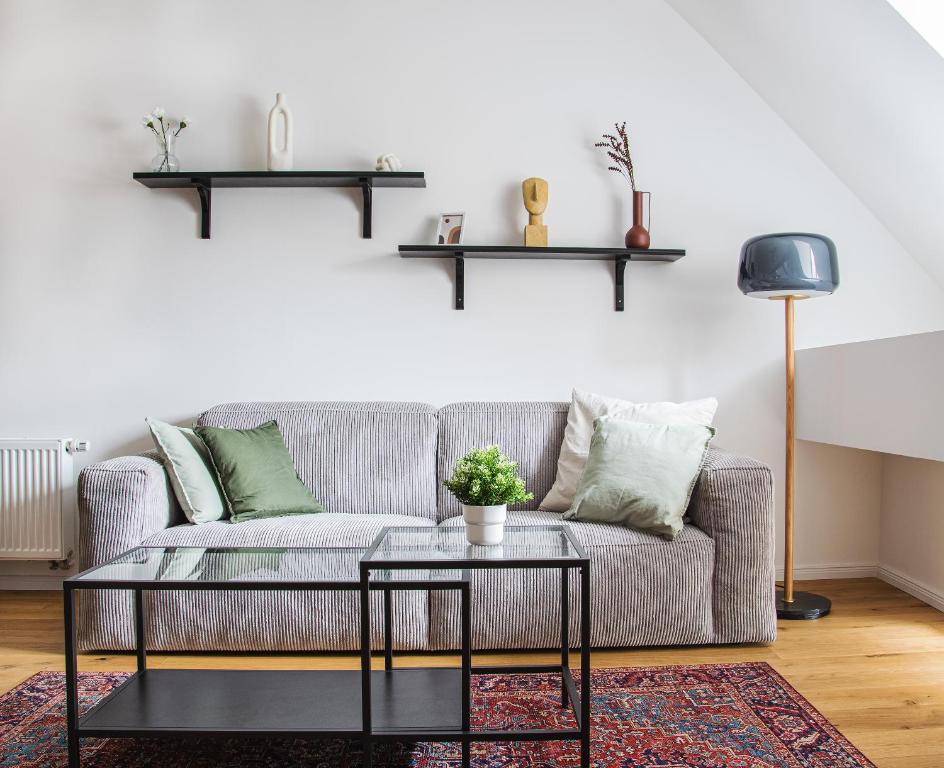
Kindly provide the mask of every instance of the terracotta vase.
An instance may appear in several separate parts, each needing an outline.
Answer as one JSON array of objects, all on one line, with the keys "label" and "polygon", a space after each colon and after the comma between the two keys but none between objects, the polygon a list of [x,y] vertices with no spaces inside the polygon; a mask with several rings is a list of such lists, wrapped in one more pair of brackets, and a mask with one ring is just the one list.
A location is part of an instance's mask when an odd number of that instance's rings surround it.
[{"label": "terracotta vase", "polygon": [[643,196],[650,193],[639,191],[633,191],[633,225],[627,232],[625,236],[625,248],[646,249],[650,247],[650,235],[647,229],[643,224]]}]

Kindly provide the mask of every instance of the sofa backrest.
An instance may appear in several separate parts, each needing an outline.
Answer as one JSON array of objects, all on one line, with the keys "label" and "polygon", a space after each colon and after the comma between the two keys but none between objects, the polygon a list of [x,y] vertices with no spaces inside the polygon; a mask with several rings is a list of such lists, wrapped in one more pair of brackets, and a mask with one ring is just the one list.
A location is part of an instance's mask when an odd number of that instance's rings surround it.
[{"label": "sofa backrest", "polygon": [[534,494],[534,500],[511,508],[515,509],[534,510],[549,490],[556,476],[557,464],[570,404],[566,402],[464,402],[445,406],[438,411],[439,441],[437,455],[438,521],[461,514],[461,507],[452,494],[441,485],[450,476],[456,461],[470,449],[498,443],[504,453],[519,463],[519,472],[525,481],[527,489]]},{"label": "sofa backrest", "polygon": [[437,422],[436,409],[427,404],[382,402],[246,402],[218,405],[205,412],[198,421],[202,425],[232,428],[252,428],[273,419],[278,423],[301,479],[330,512],[373,514],[382,513],[410,515],[437,520],[436,466]]}]

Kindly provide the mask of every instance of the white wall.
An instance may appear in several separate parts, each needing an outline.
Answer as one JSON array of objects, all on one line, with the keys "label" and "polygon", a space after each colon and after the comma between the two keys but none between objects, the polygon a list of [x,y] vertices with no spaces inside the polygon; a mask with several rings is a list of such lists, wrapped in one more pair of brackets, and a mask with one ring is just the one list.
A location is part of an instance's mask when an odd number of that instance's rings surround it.
[{"label": "white wall", "polygon": [[[802,439],[798,473],[803,492],[828,488],[830,499],[820,507],[827,513],[826,526],[842,525],[846,530],[833,529],[830,551],[836,553],[840,541],[864,554],[863,536],[875,544],[874,571],[889,582],[944,610],[944,449],[941,442],[944,417],[939,401],[944,373],[944,333],[935,332],[801,350],[797,355],[797,435]],[[858,510],[859,525],[852,525],[851,513]],[[798,505],[798,524],[803,524],[802,507]],[[822,477],[808,484],[818,471]]]},{"label": "white wall", "polygon": [[[944,154],[940,150],[940,138],[944,130],[944,58],[884,0],[793,0],[786,2],[747,0],[668,0],[722,55],[875,214],[939,284],[944,285],[944,259],[940,239],[940,212],[944,196]],[[921,0],[923,17],[941,16],[940,3]]]},{"label": "white wall", "polygon": [[[796,577],[803,579],[859,577],[875,575],[879,563],[880,545],[880,520],[882,505],[882,454],[805,441],[797,441],[797,497],[795,507],[795,540],[798,546],[794,556]],[[778,561],[778,575],[782,577],[782,563]]]},{"label": "white wall", "polygon": [[[718,396],[719,445],[765,459],[780,474],[783,461],[782,316],[771,303],[745,299],[734,286],[738,247],[751,234],[795,228],[826,232],[838,243],[844,284],[836,296],[800,307],[797,332],[800,347],[944,328],[942,293],[861,202],[690,26],[662,1],[434,3],[186,2],[139,3],[8,0],[0,5],[0,128],[4,149],[0,206],[0,430],[4,435],[70,435],[93,440],[92,460],[145,448],[144,416],[185,422],[219,401],[278,398],[413,399],[439,404],[460,399],[566,399],[573,384],[638,400]],[[603,263],[480,261],[466,266],[467,310],[452,311],[451,270],[439,262],[399,260],[396,243],[430,242],[437,212],[459,209],[470,213],[469,243],[518,243],[526,219],[520,199],[520,179],[539,174],[551,182],[546,218],[552,244],[619,244],[629,221],[628,194],[590,145],[616,118],[629,120],[640,186],[653,192],[653,246],[688,248],[678,264],[630,267],[626,313],[612,311],[612,271]],[[287,93],[296,118],[296,168],[367,168],[379,152],[396,151],[408,168],[427,172],[428,190],[376,191],[373,241],[358,238],[358,196],[334,190],[229,190],[214,193],[213,240],[201,242],[192,194],[148,190],[130,180],[131,171],[146,169],[154,148],[138,117],[156,104],[195,119],[178,144],[183,169],[256,169],[264,165],[265,116],[277,89]],[[809,528],[801,528],[797,560],[850,560],[843,546],[831,553]]]},{"label": "white wall", "polygon": [[944,410],[940,408],[942,382],[944,378],[944,332],[935,332],[801,350],[797,354],[797,435],[801,439],[907,456],[944,461]]},{"label": "white wall", "polygon": [[889,455],[883,459],[881,534],[881,575],[889,581],[944,611],[944,462]]}]

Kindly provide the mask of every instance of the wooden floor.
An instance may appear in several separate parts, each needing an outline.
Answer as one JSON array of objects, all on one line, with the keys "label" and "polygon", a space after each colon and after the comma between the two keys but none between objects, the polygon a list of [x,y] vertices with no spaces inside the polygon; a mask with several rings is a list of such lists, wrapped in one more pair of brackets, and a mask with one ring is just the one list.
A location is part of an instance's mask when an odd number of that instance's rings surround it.
[{"label": "wooden floor", "polygon": [[[817,581],[806,586],[833,598],[834,614],[817,622],[781,622],[778,641],[772,646],[700,647],[594,652],[594,667],[637,666],[766,660],[881,768],[941,768],[944,764],[944,614],[875,579]],[[57,592],[0,592],[0,692],[5,692],[40,670],[63,670],[61,602]],[[299,656],[263,657],[155,655],[149,656],[149,663],[155,667],[316,668],[357,668],[359,661],[355,656]],[[132,670],[135,664],[131,655],[91,655],[80,658],[80,670]],[[399,665],[456,664],[451,656],[426,656],[400,657]],[[536,661],[554,662],[552,654],[527,654]],[[497,663],[510,658],[496,653],[488,657]],[[515,653],[514,661],[521,664],[525,657]]]}]

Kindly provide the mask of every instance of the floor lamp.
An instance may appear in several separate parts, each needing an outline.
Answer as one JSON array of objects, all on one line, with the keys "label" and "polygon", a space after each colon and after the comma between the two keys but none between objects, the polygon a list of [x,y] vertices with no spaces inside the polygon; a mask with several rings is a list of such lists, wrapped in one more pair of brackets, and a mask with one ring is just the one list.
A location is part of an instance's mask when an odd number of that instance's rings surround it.
[{"label": "floor lamp", "polygon": [[746,296],[784,301],[785,311],[786,414],[785,534],[784,546],[785,556],[783,590],[778,590],[776,602],[778,619],[816,619],[830,613],[831,601],[823,596],[794,590],[793,561],[795,465],[795,377],[794,354],[794,305],[796,300],[832,294],[838,287],[839,277],[836,247],[827,236],[805,233],[779,233],[750,238],[741,248],[738,287]]}]

